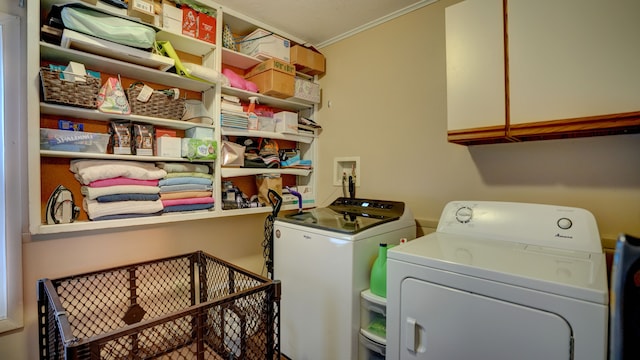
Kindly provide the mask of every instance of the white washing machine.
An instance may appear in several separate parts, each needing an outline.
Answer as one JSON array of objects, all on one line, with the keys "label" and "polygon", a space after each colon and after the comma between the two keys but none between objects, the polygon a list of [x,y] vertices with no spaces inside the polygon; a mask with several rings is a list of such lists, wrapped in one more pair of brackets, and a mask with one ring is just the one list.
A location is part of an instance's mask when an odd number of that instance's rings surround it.
[{"label": "white washing machine", "polygon": [[281,304],[280,308],[281,348],[283,354],[296,360],[358,359],[360,314],[360,292],[369,288],[370,270],[380,243],[398,244],[402,238],[413,239],[416,235],[416,226],[412,213],[402,202],[362,199],[338,198],[329,206],[277,218],[274,223],[274,278],[281,281]]},{"label": "white washing machine", "polygon": [[467,360],[471,359],[512,360],[550,360],[555,359],[604,360],[607,352],[608,296],[606,265],[595,219],[591,213],[583,209],[544,205],[500,202],[456,201],[445,205],[437,231],[388,250],[387,268],[387,359]]}]

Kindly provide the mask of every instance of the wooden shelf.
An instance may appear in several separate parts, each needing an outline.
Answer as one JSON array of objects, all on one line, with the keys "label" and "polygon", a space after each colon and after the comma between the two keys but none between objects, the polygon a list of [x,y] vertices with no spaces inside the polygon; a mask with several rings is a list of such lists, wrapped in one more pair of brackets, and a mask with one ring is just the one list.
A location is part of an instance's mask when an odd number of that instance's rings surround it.
[{"label": "wooden shelf", "polygon": [[202,92],[214,88],[214,84],[183,77],[173,73],[165,72],[139,65],[129,63],[113,59],[62,47],[44,42],[40,42],[41,59],[60,64],[66,64],[70,61],[83,63],[87,69],[93,70],[110,74],[116,72],[122,76],[132,78],[146,82],[151,82],[178,88]]}]

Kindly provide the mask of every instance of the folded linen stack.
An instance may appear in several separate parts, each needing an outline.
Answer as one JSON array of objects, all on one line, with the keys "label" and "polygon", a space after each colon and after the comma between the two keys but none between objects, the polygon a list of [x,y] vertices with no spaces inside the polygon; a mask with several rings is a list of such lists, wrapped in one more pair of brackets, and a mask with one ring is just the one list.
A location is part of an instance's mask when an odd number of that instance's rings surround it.
[{"label": "folded linen stack", "polygon": [[90,220],[105,220],[158,215],[162,214],[163,206],[160,199],[158,181],[166,176],[166,171],[157,167],[153,164],[141,162],[112,160],[80,160],[71,160],[70,168],[77,180],[82,184],[81,191],[84,196],[83,207]]},{"label": "folded linen stack", "polygon": [[182,163],[166,163],[157,163],[158,167],[166,171],[167,175],[159,181],[160,197],[165,213],[211,209],[214,205],[213,190],[213,178],[210,173],[210,167],[204,164]]}]

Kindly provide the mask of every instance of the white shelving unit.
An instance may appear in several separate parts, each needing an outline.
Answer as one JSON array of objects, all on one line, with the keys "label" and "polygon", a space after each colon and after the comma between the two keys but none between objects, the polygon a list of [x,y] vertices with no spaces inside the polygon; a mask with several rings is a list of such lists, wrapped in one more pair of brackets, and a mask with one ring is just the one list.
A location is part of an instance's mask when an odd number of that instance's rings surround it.
[{"label": "white shelving unit", "polygon": [[[58,159],[100,159],[131,160],[147,162],[190,162],[184,158],[86,153],[40,150],[39,133],[42,116],[76,119],[80,121],[107,122],[114,119],[123,119],[181,131],[197,126],[212,127],[220,149],[222,136],[242,136],[278,139],[295,142],[301,150],[302,158],[317,163],[316,146],[317,136],[310,134],[282,134],[270,132],[224,128],[220,127],[220,104],[221,94],[235,95],[245,102],[251,96],[258,96],[259,103],[283,110],[298,112],[307,117],[312,117],[315,111],[315,104],[297,99],[282,99],[249,92],[217,84],[190,79],[175,74],[77,50],[65,48],[40,40],[40,15],[46,13],[52,4],[60,4],[69,2],[64,0],[42,0],[27,3],[27,17],[34,20],[27,25],[27,68],[29,105],[28,110],[28,140],[29,206],[30,232],[35,235],[107,229],[204,219],[225,216],[234,216],[272,212],[271,207],[226,210],[222,209],[222,180],[265,174],[281,174],[295,176],[299,185],[312,185],[315,193],[313,170],[300,169],[224,168],[218,162],[206,161],[193,161],[200,163],[208,163],[213,167],[215,208],[211,210],[164,214],[159,216],[99,221],[78,221],[68,224],[47,225],[41,213],[49,194],[42,193],[42,178],[48,175],[42,173],[43,162],[54,161]],[[175,87],[201,94],[205,107],[214,119],[214,125],[205,125],[176,120],[136,115],[120,115],[108,114],[95,110],[41,102],[40,65],[42,61],[66,65],[70,61],[83,63],[87,69],[169,87]],[[200,58],[202,65],[221,72],[224,65],[246,70],[258,64],[261,60],[221,47],[223,23],[231,23],[236,33],[249,33],[259,27],[267,29],[298,43],[302,41],[249,17],[229,9],[224,9],[210,0],[199,0],[204,5],[217,10],[217,35],[216,44],[161,30],[157,31],[156,40],[170,41],[175,50]],[[75,194],[77,206],[81,203],[81,194]],[[297,205],[286,205],[282,210],[295,209]]]}]

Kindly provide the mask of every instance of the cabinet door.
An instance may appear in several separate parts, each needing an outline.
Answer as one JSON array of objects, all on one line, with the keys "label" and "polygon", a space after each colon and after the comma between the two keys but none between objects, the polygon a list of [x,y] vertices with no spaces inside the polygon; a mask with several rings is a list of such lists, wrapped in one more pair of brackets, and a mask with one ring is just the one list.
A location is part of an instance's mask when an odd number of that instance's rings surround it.
[{"label": "cabinet door", "polygon": [[536,0],[508,0],[508,29],[511,125],[517,124],[630,112],[640,110],[640,47],[637,42],[640,31],[640,1],[634,0]]},{"label": "cabinet door", "polygon": [[505,122],[505,86],[502,0],[467,0],[446,8],[446,39],[448,128],[449,132],[465,129],[475,129],[490,126],[498,126],[504,134]]},{"label": "cabinet door", "polygon": [[553,359],[571,359],[571,328],[563,318],[555,314],[484,296],[459,290],[412,278],[403,280],[400,292],[400,359],[441,359],[456,360],[479,359],[506,360],[517,359],[526,360]]}]

